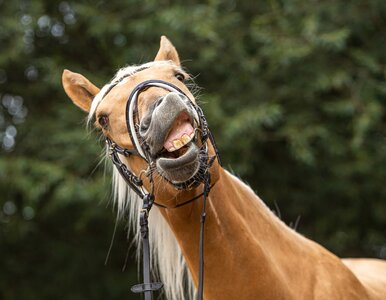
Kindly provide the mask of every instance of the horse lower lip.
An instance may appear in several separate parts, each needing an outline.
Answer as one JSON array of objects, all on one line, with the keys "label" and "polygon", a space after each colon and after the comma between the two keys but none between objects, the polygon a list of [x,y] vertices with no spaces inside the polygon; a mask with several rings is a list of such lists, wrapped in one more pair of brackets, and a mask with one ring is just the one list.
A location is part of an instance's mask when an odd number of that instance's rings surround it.
[{"label": "horse lower lip", "polygon": [[192,163],[197,159],[199,152],[198,147],[193,143],[192,143],[188,146],[188,150],[181,156],[177,158],[166,158],[162,157],[158,159],[157,164],[163,169],[174,169]]}]

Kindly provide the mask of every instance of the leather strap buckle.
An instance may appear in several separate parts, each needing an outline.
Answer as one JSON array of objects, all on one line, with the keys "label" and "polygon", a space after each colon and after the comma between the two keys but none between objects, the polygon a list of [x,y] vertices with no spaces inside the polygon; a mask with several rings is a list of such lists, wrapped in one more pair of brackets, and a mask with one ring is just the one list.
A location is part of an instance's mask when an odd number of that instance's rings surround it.
[{"label": "leather strap buckle", "polygon": [[159,282],[154,282],[152,283],[147,283],[137,284],[131,287],[131,291],[134,293],[141,293],[149,291],[155,291],[160,289],[163,287],[163,283]]}]

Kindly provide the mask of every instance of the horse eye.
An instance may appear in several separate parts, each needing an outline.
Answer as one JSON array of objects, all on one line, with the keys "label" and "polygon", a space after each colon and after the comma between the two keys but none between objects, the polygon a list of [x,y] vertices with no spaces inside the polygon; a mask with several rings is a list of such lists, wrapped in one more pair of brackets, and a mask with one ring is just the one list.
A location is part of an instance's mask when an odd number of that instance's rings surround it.
[{"label": "horse eye", "polygon": [[183,82],[185,80],[185,76],[183,74],[179,73],[178,72],[175,76],[179,81]]},{"label": "horse eye", "polygon": [[109,118],[106,116],[104,115],[98,118],[98,122],[103,129],[107,129],[107,128],[109,124]]}]

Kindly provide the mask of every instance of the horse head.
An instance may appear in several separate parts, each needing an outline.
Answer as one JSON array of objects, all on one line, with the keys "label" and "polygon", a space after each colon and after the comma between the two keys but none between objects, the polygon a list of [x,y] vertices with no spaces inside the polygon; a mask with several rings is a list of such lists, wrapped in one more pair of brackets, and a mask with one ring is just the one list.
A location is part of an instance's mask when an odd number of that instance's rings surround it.
[{"label": "horse head", "polygon": [[[101,89],[98,88],[82,75],[65,70],[62,78],[65,91],[76,105],[89,113],[89,119],[95,120],[94,124],[103,134],[106,138],[123,149],[137,150],[140,156],[122,157],[134,174],[141,177],[147,190],[154,190],[156,199],[159,203],[166,206],[176,205],[195,195],[195,189],[201,182],[203,175],[208,169],[208,158],[216,154],[212,142],[206,137],[206,122],[193,94],[186,85],[191,76],[182,69],[177,51],[170,41],[162,36],[159,50],[153,62],[121,69],[110,82]],[[211,168],[212,182],[217,180],[216,168]],[[149,171],[153,174],[154,187],[148,177]]]}]

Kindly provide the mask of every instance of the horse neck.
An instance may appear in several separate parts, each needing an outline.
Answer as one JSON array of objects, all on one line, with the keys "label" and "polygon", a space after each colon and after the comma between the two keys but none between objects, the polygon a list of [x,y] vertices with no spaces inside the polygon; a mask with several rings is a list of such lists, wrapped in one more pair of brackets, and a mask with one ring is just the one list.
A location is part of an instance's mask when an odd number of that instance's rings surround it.
[{"label": "horse neck", "polygon": [[[208,198],[205,231],[204,255],[205,259],[205,294],[208,299],[234,299],[242,294],[241,289],[245,292],[244,297],[254,297],[249,293],[258,292],[260,296],[264,294],[270,295],[274,298],[289,293],[287,276],[294,276],[290,273],[299,266],[297,256],[303,256],[312,252],[312,245],[309,241],[297,234],[278,219],[253,192],[249,187],[221,168],[219,180],[212,189]],[[201,207],[203,201],[196,201],[192,204],[176,209],[162,210],[163,215],[177,238],[196,285],[198,280],[198,251]],[[233,296],[229,294],[229,290],[220,287],[231,284],[238,286],[237,293]],[[250,281],[254,277],[254,290],[246,286]],[[276,284],[273,292],[272,282]],[[256,284],[260,284],[260,288],[255,288]],[[226,295],[220,295],[226,291]]]}]

